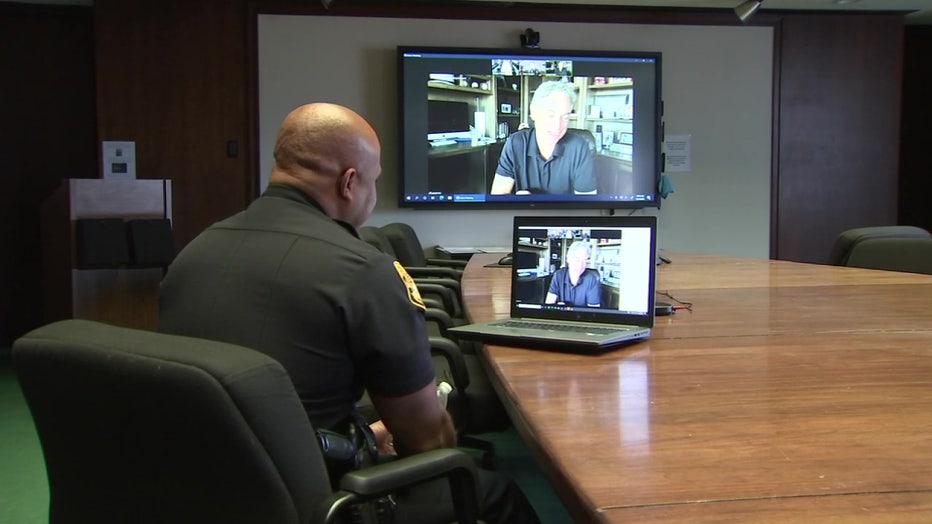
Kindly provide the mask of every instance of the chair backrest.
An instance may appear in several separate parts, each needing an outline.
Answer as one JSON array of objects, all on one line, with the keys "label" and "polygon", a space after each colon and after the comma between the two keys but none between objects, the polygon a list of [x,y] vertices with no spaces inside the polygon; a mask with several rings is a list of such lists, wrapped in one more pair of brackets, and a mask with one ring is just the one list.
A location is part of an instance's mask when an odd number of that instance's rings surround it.
[{"label": "chair backrest", "polygon": [[381,229],[390,242],[396,257],[401,264],[406,267],[411,266],[418,266],[422,267],[428,265],[427,258],[424,252],[423,247],[416,233],[412,227],[405,223],[396,222],[382,226]]},{"label": "chair backrest", "polygon": [[394,249],[389,239],[384,232],[379,227],[373,226],[362,226],[358,230],[361,239],[373,246],[380,251],[394,257],[395,255]]},{"label": "chair backrest", "polygon": [[580,129],[570,128],[572,129],[567,129],[566,134],[569,135],[575,135],[581,138],[585,141],[587,145],[590,150],[595,151],[596,149],[596,142],[595,138],[591,132],[585,129]]},{"label": "chair backrest", "polygon": [[932,237],[929,232],[921,228],[913,226],[875,226],[871,227],[863,227],[846,230],[839,234],[834,243],[829,256],[829,264],[842,266],[846,265],[851,252],[854,246],[863,241],[876,238],[928,238]]},{"label": "chair backrest", "polygon": [[278,362],[254,350],[218,342],[118,327],[85,320],[66,320],[38,328],[14,342],[12,360],[38,431],[46,463],[50,488],[50,522],[306,522],[317,506],[332,493],[326,468],[312,428],[286,372]]},{"label": "chair backrest", "polygon": [[581,138],[587,145],[589,149],[595,156],[595,172],[597,180],[597,191],[603,194],[620,193],[633,191],[630,187],[626,188],[620,187],[624,179],[620,177],[615,161],[607,161],[601,156],[596,154],[598,151],[596,140],[593,134],[589,130],[583,129],[567,129],[566,135],[575,135]]},{"label": "chair backrest", "polygon": [[932,238],[874,238],[859,242],[853,247],[847,261],[846,266],[896,271],[932,274]]}]

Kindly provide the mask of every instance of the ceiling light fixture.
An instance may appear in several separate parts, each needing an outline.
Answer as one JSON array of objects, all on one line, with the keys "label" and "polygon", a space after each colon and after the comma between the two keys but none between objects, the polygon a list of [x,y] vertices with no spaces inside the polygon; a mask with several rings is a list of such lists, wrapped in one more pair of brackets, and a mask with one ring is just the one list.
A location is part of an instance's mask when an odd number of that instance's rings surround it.
[{"label": "ceiling light fixture", "polygon": [[734,8],[735,13],[741,22],[746,22],[754,15],[761,5],[763,0],[746,0]]}]

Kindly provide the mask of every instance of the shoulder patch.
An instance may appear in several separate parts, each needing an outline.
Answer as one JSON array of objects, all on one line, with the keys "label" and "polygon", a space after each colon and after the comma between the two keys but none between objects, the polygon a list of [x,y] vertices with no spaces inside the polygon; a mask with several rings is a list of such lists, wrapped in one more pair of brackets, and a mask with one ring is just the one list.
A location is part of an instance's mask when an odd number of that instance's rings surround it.
[{"label": "shoulder patch", "polygon": [[423,301],[416,284],[404,268],[398,261],[394,261],[394,266],[399,276],[407,289],[408,297],[411,303],[422,310],[426,310],[426,306]]}]

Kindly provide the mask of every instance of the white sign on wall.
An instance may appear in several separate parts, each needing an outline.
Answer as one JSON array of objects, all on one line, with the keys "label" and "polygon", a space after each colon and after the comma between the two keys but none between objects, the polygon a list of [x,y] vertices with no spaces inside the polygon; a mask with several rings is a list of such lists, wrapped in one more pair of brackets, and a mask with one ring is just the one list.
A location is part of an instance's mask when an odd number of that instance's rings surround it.
[{"label": "white sign on wall", "polygon": [[692,171],[691,160],[691,134],[680,134],[678,135],[667,135],[664,142],[665,158],[665,172],[688,172]]},{"label": "white sign on wall", "polygon": [[136,179],[135,141],[102,141],[102,155],[103,179]]}]

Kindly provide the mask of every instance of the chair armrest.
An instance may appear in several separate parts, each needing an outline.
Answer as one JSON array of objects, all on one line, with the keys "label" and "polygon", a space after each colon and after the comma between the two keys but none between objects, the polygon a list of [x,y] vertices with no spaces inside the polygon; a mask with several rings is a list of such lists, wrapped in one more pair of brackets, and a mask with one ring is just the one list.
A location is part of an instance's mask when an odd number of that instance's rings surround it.
[{"label": "chair armrest", "polygon": [[469,372],[461,348],[452,340],[442,337],[429,337],[432,353],[442,357],[447,361],[452,377],[454,384],[452,384],[456,390],[463,392],[468,388],[470,381]]},{"label": "chair armrest", "polygon": [[411,266],[404,266],[404,269],[413,277],[440,277],[453,279],[457,281],[461,280],[462,274],[462,270],[445,267]]},{"label": "chair armrest", "polygon": [[429,297],[422,294],[421,297],[423,302],[428,309],[435,309],[440,310],[446,312],[446,307],[442,300]]},{"label": "chair armrest", "polygon": [[428,266],[439,266],[458,269],[461,270],[466,269],[467,261],[462,260],[448,259],[434,258],[428,258],[426,261]]},{"label": "chair armrest", "polygon": [[[428,305],[424,312],[425,320],[428,324],[433,324],[437,326],[440,336],[447,337],[447,330],[453,326],[454,324],[453,320],[449,313],[441,306],[432,306]],[[422,298],[426,306],[429,299]]]},{"label": "chair armrest", "polygon": [[449,448],[443,448],[405,457],[396,460],[349,472],[341,478],[339,490],[326,499],[313,522],[326,523],[333,522],[343,509],[350,504],[375,499],[403,488],[442,478],[448,479],[450,486],[458,522],[477,523],[479,511],[479,495],[477,471],[474,459],[468,454],[460,450]]},{"label": "chair armrest", "polygon": [[442,303],[442,309],[452,317],[457,317],[461,314],[461,310],[455,290],[443,284],[432,282],[419,279],[414,280],[422,297],[430,297],[439,298]]},{"label": "chair armrest", "polygon": [[453,448],[442,448],[412,455],[372,466],[348,472],[341,478],[340,489],[366,496],[382,496],[402,487],[414,485],[453,474],[463,474],[472,481],[478,481],[475,461],[469,454]]},{"label": "chair armrest", "polygon": [[415,277],[412,275],[413,280],[420,286],[422,284],[430,284],[441,285],[448,288],[454,292],[456,296],[461,296],[461,282],[455,279],[443,277],[439,277],[425,276]]}]

